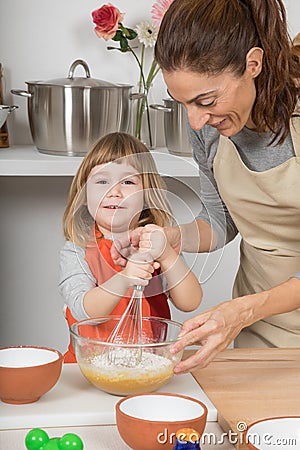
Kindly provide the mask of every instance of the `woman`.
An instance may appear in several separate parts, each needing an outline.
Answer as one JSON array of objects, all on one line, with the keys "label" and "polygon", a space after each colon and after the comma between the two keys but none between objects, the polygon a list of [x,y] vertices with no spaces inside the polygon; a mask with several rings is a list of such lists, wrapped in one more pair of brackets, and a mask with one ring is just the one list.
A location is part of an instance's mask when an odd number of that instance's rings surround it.
[{"label": "woman", "polygon": [[[183,105],[187,111],[194,157],[200,168],[202,211],[193,223],[167,229],[168,238],[173,246],[189,252],[208,252],[222,247],[239,232],[241,236],[240,265],[234,285],[233,300],[225,302],[185,322],[180,339],[174,346],[172,351],[176,352],[188,345],[199,343],[201,347],[195,355],[178,365],[175,372],[181,373],[197,366],[204,367],[234,339],[236,347],[300,347],[300,236],[300,143],[299,86],[297,82],[300,72],[299,61],[291,50],[291,42],[287,32],[286,14],[282,0],[174,0],[163,19],[156,44],[156,58],[161,68],[170,96]],[[139,236],[141,240],[147,239],[146,231]]]}]

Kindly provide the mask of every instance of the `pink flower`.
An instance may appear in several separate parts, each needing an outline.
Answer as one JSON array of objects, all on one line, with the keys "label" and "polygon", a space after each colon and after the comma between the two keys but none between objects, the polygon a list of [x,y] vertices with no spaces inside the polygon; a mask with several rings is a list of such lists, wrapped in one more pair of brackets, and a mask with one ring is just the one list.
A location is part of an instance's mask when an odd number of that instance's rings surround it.
[{"label": "pink flower", "polygon": [[119,27],[119,23],[121,23],[125,15],[119,11],[119,9],[114,6],[110,3],[104,5],[100,8],[92,12],[93,23],[94,22],[96,26],[94,30],[98,37],[105,39],[106,41],[114,37]]},{"label": "pink flower", "polygon": [[153,21],[157,28],[159,28],[164,15],[167,10],[174,0],[157,0],[152,6],[151,12]]}]

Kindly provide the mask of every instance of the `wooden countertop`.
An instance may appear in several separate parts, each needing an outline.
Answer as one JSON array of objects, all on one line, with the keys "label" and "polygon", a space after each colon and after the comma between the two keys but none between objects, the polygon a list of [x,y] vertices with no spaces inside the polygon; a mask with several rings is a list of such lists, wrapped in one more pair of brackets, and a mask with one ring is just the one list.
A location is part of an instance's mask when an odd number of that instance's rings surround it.
[{"label": "wooden countertop", "polygon": [[[241,436],[242,422],[248,425],[256,420],[287,415],[300,415],[300,348],[290,349],[281,349],[228,349],[220,353],[207,368],[193,370],[193,375],[218,410],[218,422],[226,433],[230,430],[237,434],[238,440]],[[238,442],[237,449],[247,449],[246,445]],[[186,352],[186,356],[194,351]]]}]

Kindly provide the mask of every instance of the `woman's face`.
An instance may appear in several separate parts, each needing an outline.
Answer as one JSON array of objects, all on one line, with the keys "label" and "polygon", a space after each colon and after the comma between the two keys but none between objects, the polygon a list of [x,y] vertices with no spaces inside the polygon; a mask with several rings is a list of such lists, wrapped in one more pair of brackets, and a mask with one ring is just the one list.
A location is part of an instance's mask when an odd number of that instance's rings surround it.
[{"label": "woman's face", "polygon": [[90,213],[95,220],[101,232],[106,236],[116,236],[120,233],[123,233],[137,226],[138,221],[144,205],[144,195],[141,175],[137,171],[134,167],[127,164],[125,160],[120,163],[113,162],[96,166],[92,170],[89,176],[86,187],[87,197],[87,206]]},{"label": "woman's face", "polygon": [[218,130],[220,134],[228,137],[237,134],[245,125],[251,128],[255,127],[250,116],[255,99],[256,93],[254,78],[249,71],[246,71],[242,77],[238,77],[229,72],[214,76],[188,71],[178,70],[173,72],[164,72],[163,74],[170,96],[180,103],[186,108],[190,125],[195,130],[200,130],[205,124]]}]

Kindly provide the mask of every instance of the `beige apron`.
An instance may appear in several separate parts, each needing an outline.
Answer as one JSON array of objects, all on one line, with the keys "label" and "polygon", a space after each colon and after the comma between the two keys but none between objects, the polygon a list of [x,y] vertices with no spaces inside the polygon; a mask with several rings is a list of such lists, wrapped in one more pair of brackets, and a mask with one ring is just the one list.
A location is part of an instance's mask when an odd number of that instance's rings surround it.
[{"label": "beige apron", "polygon": [[[253,172],[245,166],[235,146],[229,138],[221,135],[213,166],[214,174],[221,197],[226,205],[242,237],[240,251],[240,265],[236,278],[233,290],[233,298],[266,290],[285,281],[300,270],[300,116],[294,115],[291,121],[291,133],[296,156],[276,167],[262,172]],[[235,341],[235,347],[300,347],[300,309],[291,312],[273,316],[257,322],[242,331]],[[282,303],[287,300],[282,297]]]}]

